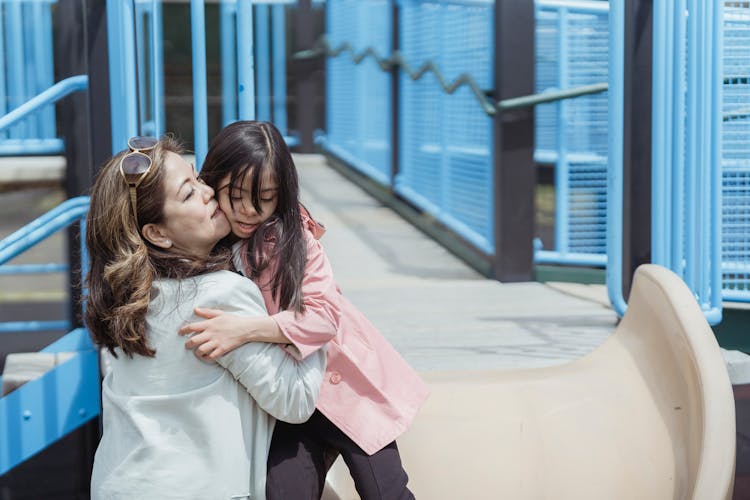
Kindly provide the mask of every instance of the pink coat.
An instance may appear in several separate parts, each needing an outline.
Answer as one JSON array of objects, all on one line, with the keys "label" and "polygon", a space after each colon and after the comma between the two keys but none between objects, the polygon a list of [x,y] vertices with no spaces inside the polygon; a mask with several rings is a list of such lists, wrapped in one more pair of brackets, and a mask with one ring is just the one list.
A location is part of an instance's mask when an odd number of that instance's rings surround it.
[{"label": "pink coat", "polygon": [[[269,266],[257,281],[263,295],[267,309],[285,335],[299,350],[303,358],[327,344],[327,365],[317,405],[318,410],[322,413],[367,453],[372,455],[394,440],[408,428],[419,408],[430,394],[426,384],[379,332],[342,294],[333,277],[331,266],[319,241],[325,230],[303,210],[303,222],[307,243],[307,260],[302,289],[305,312],[300,315],[290,311],[279,311],[278,301],[271,295],[270,283],[274,266]],[[243,244],[242,255],[247,255]]]}]

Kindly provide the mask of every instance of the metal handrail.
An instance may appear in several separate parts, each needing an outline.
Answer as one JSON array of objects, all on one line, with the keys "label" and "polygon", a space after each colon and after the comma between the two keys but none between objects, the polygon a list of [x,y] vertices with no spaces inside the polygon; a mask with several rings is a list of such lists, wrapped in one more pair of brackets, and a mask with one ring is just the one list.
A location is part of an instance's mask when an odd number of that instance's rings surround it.
[{"label": "metal handrail", "polygon": [[[77,197],[65,201],[57,207],[0,241],[0,274],[8,274],[6,267],[10,267],[12,272],[41,272],[45,270],[66,271],[67,266],[33,264],[29,265],[4,266],[2,265],[59,231],[82,219],[87,214],[89,206],[89,197]],[[35,331],[57,329],[68,329],[71,325],[70,320],[58,320],[54,321],[0,322],[0,333],[22,331]],[[85,252],[85,246],[82,244],[81,266],[86,264],[88,258]],[[82,226],[81,234],[86,233]]]},{"label": "metal handrail", "polygon": [[311,49],[300,51],[293,54],[293,59],[298,60],[314,58],[323,55],[330,57],[336,57],[343,52],[348,52],[355,66],[369,57],[373,58],[382,71],[390,71],[395,67],[400,67],[414,82],[428,72],[433,72],[444,92],[451,95],[459,88],[465,85],[469,87],[483,110],[487,115],[492,116],[499,112],[525,107],[531,107],[541,104],[555,102],[581,96],[601,93],[608,90],[608,83],[599,83],[559,90],[552,90],[541,93],[494,101],[488,97],[489,91],[481,89],[472,76],[466,73],[461,74],[453,82],[448,83],[441,71],[432,61],[427,61],[416,70],[411,67],[399,51],[394,51],[389,58],[380,56],[374,48],[368,47],[357,54],[349,42],[344,42],[333,49],[325,35],[319,38]]},{"label": "metal handrail", "polygon": [[37,111],[43,106],[54,103],[63,98],[75,92],[88,89],[88,75],[79,75],[64,79],[29,100],[0,118],[0,132],[3,131],[29,115]]}]

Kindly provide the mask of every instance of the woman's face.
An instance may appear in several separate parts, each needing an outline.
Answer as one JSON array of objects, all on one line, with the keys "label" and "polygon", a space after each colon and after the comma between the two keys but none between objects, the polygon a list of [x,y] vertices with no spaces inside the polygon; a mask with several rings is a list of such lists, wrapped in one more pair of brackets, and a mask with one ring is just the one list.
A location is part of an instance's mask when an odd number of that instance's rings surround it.
[{"label": "woman's face", "polygon": [[278,200],[278,194],[277,184],[270,173],[270,169],[266,169],[261,182],[260,204],[261,214],[254,208],[251,201],[251,194],[253,190],[250,170],[244,177],[243,186],[229,186],[230,174],[223,178],[218,185],[218,202],[220,207],[226,215],[230,223],[232,232],[239,238],[249,238],[257,227],[268,219],[276,211]]},{"label": "woman's face", "polygon": [[[163,210],[164,219],[162,223],[154,225],[163,236],[162,245],[148,237],[155,245],[167,248],[175,248],[187,254],[198,256],[207,256],[211,250],[230,230],[229,224],[217,201],[213,197],[215,191],[198,179],[196,169],[180,156],[172,152],[167,152],[164,166],[164,178],[165,202]],[[144,235],[148,236],[144,225]]]}]

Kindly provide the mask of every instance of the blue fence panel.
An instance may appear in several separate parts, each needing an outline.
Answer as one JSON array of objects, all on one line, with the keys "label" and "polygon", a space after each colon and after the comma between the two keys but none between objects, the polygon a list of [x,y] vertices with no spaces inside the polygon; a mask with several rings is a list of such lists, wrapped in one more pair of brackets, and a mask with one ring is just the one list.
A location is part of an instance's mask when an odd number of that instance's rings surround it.
[{"label": "blue fence panel", "polygon": [[[437,78],[431,71],[415,82],[402,72],[400,79],[400,141],[399,172],[396,177],[394,187],[397,192],[432,215],[487,254],[494,254],[493,195],[492,117],[487,116],[468,87],[462,86],[451,95],[444,92]],[[409,66],[416,70],[429,61],[434,63],[449,83],[465,73],[470,74],[481,88],[493,89],[493,3],[486,1],[437,2],[433,1],[403,0],[399,3],[401,8],[399,34],[402,55]]]},{"label": "blue fence panel", "polygon": [[[670,268],[683,279],[693,292],[709,323],[715,324],[721,320],[722,297],[721,254],[722,153],[722,86],[720,80],[723,70],[722,58],[723,4],[719,2],[708,3],[701,0],[676,0],[672,2],[655,2],[654,7],[653,92],[652,107],[652,175],[651,226],[652,262]],[[624,0],[611,0],[613,58],[610,66],[611,130],[615,140],[611,140],[612,164],[609,177],[610,201],[609,209],[607,283],[613,305],[618,314],[623,314],[626,306],[622,294],[622,156]]]},{"label": "blue fence panel", "polygon": [[[326,148],[366,175],[384,185],[390,185],[392,168],[391,153],[391,100],[391,73],[382,70],[373,56],[369,55],[356,64],[350,51],[343,51],[336,57],[327,58],[326,101],[327,133],[323,141]],[[390,58],[392,50],[392,24],[391,3],[387,0],[328,0],[326,8],[327,34],[330,45],[336,48],[347,42],[356,56],[361,56],[369,47],[382,59]]]},{"label": "blue fence panel", "polygon": [[746,2],[726,1],[724,5],[724,71],[722,184],[723,195],[722,266],[723,293],[725,300],[750,301],[750,5]]},{"label": "blue fence panel", "polygon": [[[54,84],[52,29],[52,9],[57,0],[16,0],[0,2],[0,116],[8,113],[44,91]],[[0,155],[37,154],[57,154],[63,152],[63,141],[56,136],[54,105],[50,104],[30,115],[0,135]]]},{"label": "blue fence panel", "polygon": [[[554,245],[544,241],[535,253],[535,261],[572,264],[603,265],[606,261],[606,214],[607,192],[606,182],[608,147],[608,97],[606,92],[569,100],[536,106],[536,141],[535,158],[537,162],[555,164],[555,228]],[[608,77],[608,3],[597,1],[536,0],[536,91],[541,92],[606,82]]]}]

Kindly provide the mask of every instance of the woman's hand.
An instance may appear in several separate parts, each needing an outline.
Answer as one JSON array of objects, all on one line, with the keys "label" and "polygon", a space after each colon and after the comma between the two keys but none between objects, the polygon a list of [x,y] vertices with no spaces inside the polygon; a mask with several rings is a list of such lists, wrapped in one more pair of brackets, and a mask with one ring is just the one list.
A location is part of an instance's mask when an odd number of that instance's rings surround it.
[{"label": "woman's hand", "polygon": [[274,320],[270,317],[251,317],[241,316],[215,309],[203,308],[195,308],[194,313],[205,320],[185,324],[179,331],[180,335],[192,335],[186,342],[185,347],[193,350],[197,358],[214,360],[248,342],[257,341],[276,343],[289,343]]}]

